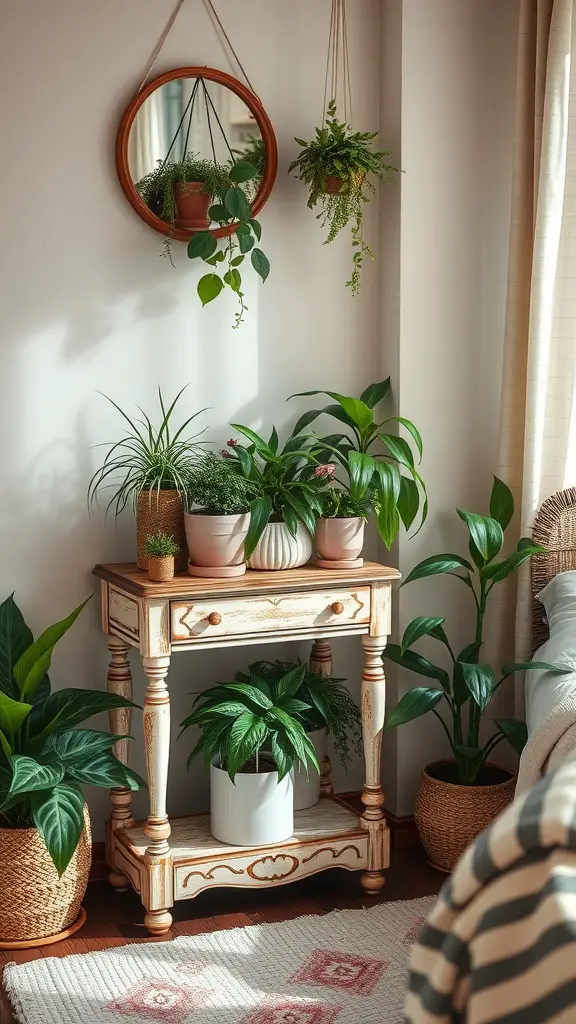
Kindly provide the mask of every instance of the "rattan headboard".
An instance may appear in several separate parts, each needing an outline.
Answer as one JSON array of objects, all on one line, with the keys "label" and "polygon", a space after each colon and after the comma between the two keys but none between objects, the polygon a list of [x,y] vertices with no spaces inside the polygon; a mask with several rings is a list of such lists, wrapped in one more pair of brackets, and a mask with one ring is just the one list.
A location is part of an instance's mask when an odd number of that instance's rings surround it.
[{"label": "rattan headboard", "polygon": [[534,598],[553,577],[561,572],[576,569],[576,487],[558,492],[543,503],[535,518],[532,533],[533,539],[547,548],[547,552],[531,557],[532,626],[532,651],[548,640],[548,627],[544,618],[543,607]]}]

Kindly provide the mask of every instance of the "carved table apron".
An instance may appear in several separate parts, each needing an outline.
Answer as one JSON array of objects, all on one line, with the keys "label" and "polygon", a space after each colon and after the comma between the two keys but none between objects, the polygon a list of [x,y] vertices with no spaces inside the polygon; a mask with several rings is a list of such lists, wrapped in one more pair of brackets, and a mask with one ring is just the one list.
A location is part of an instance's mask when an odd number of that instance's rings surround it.
[{"label": "carved table apron", "polygon": [[[164,934],[172,924],[170,910],[175,900],[191,898],[213,886],[276,886],[333,867],[362,871],[360,881],[367,894],[377,894],[384,884],[383,870],[389,866],[389,832],[382,808],[384,798],[380,778],[381,746],[385,709],[385,678],[381,656],[390,628],[392,582],[400,577],[396,569],[366,562],[360,569],[329,571],[311,566],[279,572],[248,572],[240,578],[213,580],[181,575],[166,583],[153,583],[134,564],[98,565],[93,572],[101,580],[102,624],[110,652],[107,689],[131,699],[132,683],[128,654],[132,646],[139,650],[147,680],[143,715],[150,811],[144,824],[133,823],[130,790],[111,790],[111,815],[107,828],[107,858],[112,886],[122,890],[130,883],[141,895],[147,928],[154,935]],[[269,847],[250,849],[222,844],[210,835],[208,815],[194,815],[169,821],[166,810],[170,737],[170,701],[166,678],[173,653],[277,641],[312,639],[311,669],[324,675],[332,675],[331,637],[359,634],[365,653],[361,699],[363,741],[366,769],[361,818],[332,795],[330,760],[325,758],[321,767],[321,803],[295,814],[295,833],[288,841]],[[131,709],[124,709],[110,713],[110,731],[121,736],[130,733]],[[125,764],[128,760],[128,740],[119,740],[115,752]]]}]

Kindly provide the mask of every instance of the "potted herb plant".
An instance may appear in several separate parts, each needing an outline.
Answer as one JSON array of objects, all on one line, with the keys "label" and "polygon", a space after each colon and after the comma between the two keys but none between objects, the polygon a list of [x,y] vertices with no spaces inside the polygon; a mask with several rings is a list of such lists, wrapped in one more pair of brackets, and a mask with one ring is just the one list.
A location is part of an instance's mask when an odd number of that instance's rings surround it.
[{"label": "potted herb plant", "polygon": [[299,760],[309,769],[319,772],[319,765],[312,745],[296,714],[309,706],[294,697],[302,683],[306,666],[297,666],[270,683],[253,670],[248,673],[249,683],[233,682],[216,685],[198,696],[193,712],[182,723],[183,730],[195,725],[201,729],[201,735],[189,758],[189,764],[201,751],[210,767],[211,807],[211,832],[218,841],[240,846],[257,847],[287,840],[293,833],[293,792],[292,769]]},{"label": "potted herb plant", "polygon": [[315,543],[317,554],[317,563],[319,567],[328,569],[339,568],[354,568],[364,564],[361,555],[364,542],[365,521],[375,508],[369,492],[361,498],[353,499],[349,491],[340,486],[334,486],[322,497],[322,514],[316,521]]},{"label": "potted herb plant", "polygon": [[[280,451],[277,431],[274,427],[268,442],[253,430],[240,424],[232,424],[233,428],[243,434],[251,444],[244,446],[235,439],[228,443],[228,456],[242,475],[253,485],[256,496],[251,503],[251,518],[245,545],[245,551],[249,567],[258,570],[273,570],[292,569],[309,561],[313,551],[312,537],[315,529],[315,515],[321,512],[321,494],[328,482],[324,472],[325,467],[319,466],[315,457],[303,446],[308,443],[306,437],[293,435]],[[307,465],[312,471],[309,479],[302,479],[302,471]]]},{"label": "potted herb plant", "polygon": [[221,200],[231,186],[230,168],[205,159],[201,159],[192,153],[188,153],[180,160],[158,161],[158,165],[135,185],[147,207],[169,225],[191,231],[206,230],[210,223],[208,209],[215,199]]},{"label": "potted herb plant", "polygon": [[129,505],[136,512],[137,547],[137,566],[145,571],[148,567],[146,538],[161,530],[171,535],[177,544],[176,569],[185,569],[187,562],[183,501],[189,475],[202,448],[199,439],[202,432],[187,437],[185,433],[190,423],[205,410],[194,413],[178,426],[173,426],[174,409],[186,388],[182,388],[170,405],[166,407],[160,387],[158,389],[161,419],[160,426],[156,428],[149,417],[140,409],[142,418],[128,416],[116,402],[104,395],[118,411],[129,428],[121,439],[108,445],[109,449],[100,468],[94,474],[88,487],[88,502],[91,509],[97,502],[99,491],[109,487],[114,488],[106,510],[114,509],[116,517]]},{"label": "potted herb plant", "polygon": [[153,534],[147,536],[146,549],[148,560],[148,575],[150,580],[154,582],[166,582],[173,579],[175,570],[174,558],[179,549],[172,535],[160,530]]},{"label": "potted herb plant", "polygon": [[255,492],[252,483],[239,474],[228,458],[208,452],[189,475],[187,491],[187,511],[185,515],[185,527],[190,559],[188,568],[191,575],[213,578],[239,576],[246,572],[244,546],[250,523],[250,502]]},{"label": "potted herb plant", "polygon": [[[470,559],[451,553],[430,556],[414,567],[402,585],[441,574],[449,574],[462,582],[474,604],[476,615],[474,639],[455,655],[444,628],[445,618],[440,616],[421,616],[411,621],[406,628],[400,645],[387,644],[383,657],[438,684],[415,687],[407,692],[388,716],[385,727],[389,730],[432,711],[446,735],[452,756],[449,760],[437,761],[424,767],[416,799],[415,816],[420,837],[429,860],[442,870],[451,871],[464,850],[514,797],[515,773],[493,763],[490,758],[497,746],[506,739],[519,754],[527,738],[526,723],[512,719],[494,719],[495,731],[485,742],[480,736],[481,718],[500,686],[516,672],[542,668],[560,673],[567,669],[538,662],[506,664],[497,672],[481,659],[488,597],[496,585],[509,577],[532,555],[544,549],[529,538],[522,538],[511,554],[498,559],[504,542],[504,533],[513,516],[514,504],[511,492],[503,482],[495,478],[490,501],[490,517],[457,510],[468,531]],[[449,671],[415,651],[414,646],[421,637],[431,637],[444,647],[449,663]],[[440,714],[439,705],[446,707],[448,721]]]},{"label": "potted herb plant", "polygon": [[245,307],[240,268],[249,252],[252,267],[264,282],[270,273],[270,263],[263,251],[255,243],[261,240],[262,231],[260,223],[253,218],[250,201],[244,189],[239,186],[248,184],[258,176],[258,169],[248,162],[239,160],[229,170],[231,184],[219,203],[212,205],[208,211],[209,219],[230,230],[220,239],[211,231],[202,231],[195,234],[188,244],[187,252],[190,259],[201,258],[212,268],[210,273],[203,276],[198,283],[197,290],[203,306],[217,298],[226,287],[237,295],[239,306],[233,327],[237,328],[243,320]]},{"label": "potted herb plant", "polygon": [[328,226],[329,230],[325,245],[332,242],[343,229],[350,224],[353,250],[353,272],[347,284],[355,296],[360,290],[362,265],[365,257],[374,258],[374,253],[363,238],[363,219],[365,206],[377,191],[371,178],[389,181],[390,175],[400,170],[386,162],[390,153],[373,150],[373,143],[379,132],[354,132],[348,123],[339,121],[335,100],[329,104],[326,118],[321,128],[317,128],[315,138],[309,142],[296,138],[296,142],[303,147],[296,160],[291,163],[288,172],[297,171],[297,177],[309,186],[308,208],[320,210],[317,216],[323,227]]},{"label": "potted herb plant", "polygon": [[[425,483],[416,467],[417,458],[421,462],[423,449],[421,436],[415,425],[404,417],[392,416],[381,419],[376,417],[375,409],[387,396],[391,378],[369,385],[357,399],[334,392],[310,391],[291,396],[297,397],[327,394],[334,404],[305,412],[298,420],[292,434],[301,437],[310,424],[323,413],[336,418],[345,431],[312,440],[310,450],[318,462],[333,458],[346,478],[341,483],[354,507],[367,511],[370,505],[376,513],[378,533],[386,547],[390,548],[398,533],[401,522],[408,531],[421,510],[420,527],[426,518],[428,506]],[[405,430],[410,440],[389,431],[397,424]],[[304,479],[314,471],[307,469],[303,473]],[[338,532],[336,523],[330,532]]]},{"label": "potted herb plant", "polygon": [[52,693],[48,673],[54,646],[72,626],[84,605],[80,605],[70,616],[51,626],[35,641],[12,595],[0,605],[0,942],[37,944],[38,939],[56,941],[78,918],[89,875],[91,859],[90,822],[81,787],[85,785],[139,789],[144,781],[110,752],[118,736],[92,729],[75,727],[95,714],[129,706],[131,702],[111,692],[66,688]]}]

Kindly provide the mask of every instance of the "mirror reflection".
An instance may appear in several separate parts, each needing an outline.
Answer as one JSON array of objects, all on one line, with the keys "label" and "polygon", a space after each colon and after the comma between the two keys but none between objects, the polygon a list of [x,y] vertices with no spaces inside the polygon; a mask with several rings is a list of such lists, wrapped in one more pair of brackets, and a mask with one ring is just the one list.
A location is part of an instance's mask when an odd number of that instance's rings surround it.
[{"label": "mirror reflection", "polygon": [[265,168],[265,146],[257,123],[251,111],[237,94],[219,83],[202,78],[180,78],[160,86],[144,101],[131,126],[128,142],[128,167],[133,184],[144,202],[152,212],[167,224],[189,232],[207,229],[212,223],[207,213],[211,205],[221,203],[232,184],[229,174],[234,163],[245,160],[255,168],[256,174],[241,184],[249,203],[253,202],[261,183]]}]

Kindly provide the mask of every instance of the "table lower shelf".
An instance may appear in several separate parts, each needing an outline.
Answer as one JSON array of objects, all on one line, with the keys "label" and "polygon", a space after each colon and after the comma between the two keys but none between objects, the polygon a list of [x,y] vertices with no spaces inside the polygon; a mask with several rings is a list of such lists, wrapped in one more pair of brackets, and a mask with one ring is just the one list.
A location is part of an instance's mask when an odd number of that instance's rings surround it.
[{"label": "table lower shelf", "polygon": [[[324,798],[314,807],[295,813],[295,833],[289,840],[267,847],[249,848],[226,845],[215,840],[210,833],[210,815],[196,815],[173,820],[170,841],[170,863],[165,866],[172,873],[174,901],[192,898],[204,890],[217,886],[256,887],[285,884],[330,868],[344,868],[348,870],[365,870],[368,866],[368,834],[357,814],[335,800]],[[146,892],[148,867],[144,859],[147,841],[142,824],[132,828],[117,830],[110,838],[110,863],[115,869],[125,874],[138,892]]]}]

